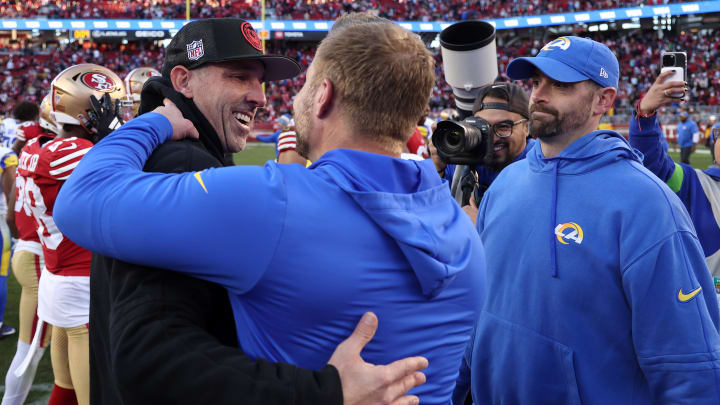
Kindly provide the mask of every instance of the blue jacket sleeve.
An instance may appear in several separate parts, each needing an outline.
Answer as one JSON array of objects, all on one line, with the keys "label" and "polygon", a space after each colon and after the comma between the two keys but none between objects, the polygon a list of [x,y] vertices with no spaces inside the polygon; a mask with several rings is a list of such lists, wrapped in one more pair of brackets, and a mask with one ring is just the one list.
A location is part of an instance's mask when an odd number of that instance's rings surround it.
[{"label": "blue jacket sleeve", "polygon": [[172,127],[163,115],[151,113],[132,120],[93,147],[63,186],[55,203],[54,218],[61,231],[76,243],[97,253],[134,263],[173,270],[220,284],[237,294],[247,292],[261,276],[271,260],[280,236],[286,208],[286,192],[282,176],[276,165],[269,163],[264,167],[231,167],[179,174],[146,173],[141,170],[153,149],[172,136]]},{"label": "blue jacket sleeve", "polygon": [[641,118],[633,117],[629,130],[629,139],[632,146],[644,154],[643,165],[667,184],[672,191],[676,193],[685,206],[697,231],[705,256],[710,256],[720,249],[720,232],[715,224],[712,208],[694,169],[689,165],[675,163],[672,159],[664,150],[660,141],[662,134],[655,116],[647,118]]},{"label": "blue jacket sleeve", "polygon": [[[635,116],[631,119],[629,130],[629,141],[632,147],[638,149],[644,156],[643,164],[649,170],[663,181],[669,185],[675,193],[679,190],[679,184],[675,185],[671,179],[673,176],[682,178],[682,170],[663,149],[661,139],[663,135],[656,118],[657,114],[647,118],[639,118]],[[674,173],[679,169],[681,173]]]},{"label": "blue jacket sleeve", "polygon": [[632,336],[639,365],[642,369],[657,404],[720,404],[720,339],[717,328],[718,310],[713,285],[697,240],[689,231],[674,232],[636,259],[623,269],[622,280],[624,291],[632,312]]},{"label": "blue jacket sleeve", "polygon": [[272,142],[277,142],[278,136],[280,132],[281,131],[275,131],[277,132],[267,135],[260,135],[256,136],[256,139],[261,142],[271,143]]}]

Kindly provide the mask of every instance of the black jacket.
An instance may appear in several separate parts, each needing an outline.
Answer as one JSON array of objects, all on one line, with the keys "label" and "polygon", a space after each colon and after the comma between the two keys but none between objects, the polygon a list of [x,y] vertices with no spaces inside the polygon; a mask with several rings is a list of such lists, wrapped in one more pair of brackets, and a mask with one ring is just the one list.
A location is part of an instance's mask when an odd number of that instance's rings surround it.
[{"label": "black jacket", "polygon": [[[168,271],[135,265],[94,254],[91,273],[90,340],[91,403],[95,405],[190,404],[342,404],[342,392],[339,376],[335,367],[327,366],[319,371],[304,370],[291,365],[269,363],[261,359],[253,361],[238,348],[234,320],[226,291],[221,286]],[[231,159],[222,153],[222,147],[216,133],[190,100],[175,92],[167,79],[153,78],[144,85],[140,113],[149,111],[161,104],[164,97],[170,98],[195,125],[201,135],[200,140],[165,143],[154,152],[145,166],[145,171],[168,172],[184,172],[222,166]],[[188,247],[192,244],[193,235],[188,235]],[[242,266],[242,257],[237,257],[238,265]]]}]

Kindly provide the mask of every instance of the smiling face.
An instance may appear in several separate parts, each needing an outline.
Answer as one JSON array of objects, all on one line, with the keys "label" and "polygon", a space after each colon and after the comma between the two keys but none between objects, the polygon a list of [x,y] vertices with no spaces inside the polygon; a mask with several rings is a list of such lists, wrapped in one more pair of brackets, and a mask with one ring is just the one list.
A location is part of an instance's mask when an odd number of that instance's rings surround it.
[{"label": "smiling face", "polygon": [[247,61],[232,61],[209,64],[205,66],[191,71],[189,86],[192,90],[193,100],[198,108],[215,130],[226,152],[236,153],[244,149],[248,135],[250,134],[257,109],[265,106],[266,100],[262,87],[262,80],[264,73],[264,66],[260,61],[249,60]]},{"label": "smiling face", "polygon": [[[503,168],[509,164],[524,151],[526,144],[526,140],[528,133],[528,129],[527,120],[525,122],[515,125],[510,136],[504,138],[494,135],[494,146],[492,167]],[[479,117],[485,120],[491,125],[502,122],[508,122],[513,123],[524,119],[523,115],[508,111],[496,109],[483,109],[474,114],[475,117]],[[506,104],[507,100],[491,97],[485,97],[482,103],[501,103]]]}]

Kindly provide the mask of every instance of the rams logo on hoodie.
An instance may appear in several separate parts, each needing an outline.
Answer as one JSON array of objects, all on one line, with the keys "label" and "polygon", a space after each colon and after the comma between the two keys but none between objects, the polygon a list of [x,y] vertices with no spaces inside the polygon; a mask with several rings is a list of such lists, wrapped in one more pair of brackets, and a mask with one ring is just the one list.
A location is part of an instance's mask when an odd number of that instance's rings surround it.
[{"label": "rams logo on hoodie", "polygon": [[555,229],[555,234],[558,240],[563,244],[570,244],[565,240],[573,241],[578,244],[581,244],[583,240],[583,231],[581,227],[577,224],[572,222],[558,224]]}]

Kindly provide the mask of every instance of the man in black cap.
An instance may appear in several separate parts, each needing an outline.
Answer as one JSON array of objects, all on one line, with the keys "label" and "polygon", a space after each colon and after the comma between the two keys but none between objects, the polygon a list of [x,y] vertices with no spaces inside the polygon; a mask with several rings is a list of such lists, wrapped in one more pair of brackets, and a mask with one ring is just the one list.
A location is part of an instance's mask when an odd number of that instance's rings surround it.
[{"label": "man in black cap", "polygon": [[[479,192],[477,196],[481,197],[502,170],[511,163],[523,159],[534,144],[535,140],[528,140],[529,99],[525,91],[519,86],[513,83],[497,82],[485,86],[480,89],[473,107],[473,115],[483,119],[491,125],[494,133],[493,148],[493,159],[491,164],[475,167]],[[456,166],[447,163],[437,154],[434,145],[430,145],[433,161],[440,176],[452,180]],[[477,214],[476,204],[479,200],[470,202],[470,206],[463,207],[474,221]]]},{"label": "man in black cap", "polygon": [[[237,348],[235,325],[226,290],[218,285],[174,273],[135,265],[95,254],[93,258],[90,319],[91,401],[95,404],[243,403],[248,404],[342,404],[383,403],[380,398],[395,400],[415,385],[413,374],[420,366],[415,359],[405,359],[386,367],[369,366],[359,355],[362,348],[372,337],[378,320],[367,313],[351,337],[339,345],[328,365],[318,371],[306,370],[287,364],[272,364],[260,359],[252,360]],[[171,100],[200,133],[199,141],[170,142],[157,149],[145,166],[145,171],[184,172],[231,165],[231,153],[241,151],[251,130],[255,113],[267,102],[260,83],[293,77],[301,71],[299,65],[291,59],[277,55],[264,55],[256,32],[247,21],[227,18],[194,21],[183,27],[168,46],[161,77],[153,77],[144,85],[139,113],[151,111],[162,104],[165,98]],[[242,269],[242,257],[238,257],[238,269]]]}]

